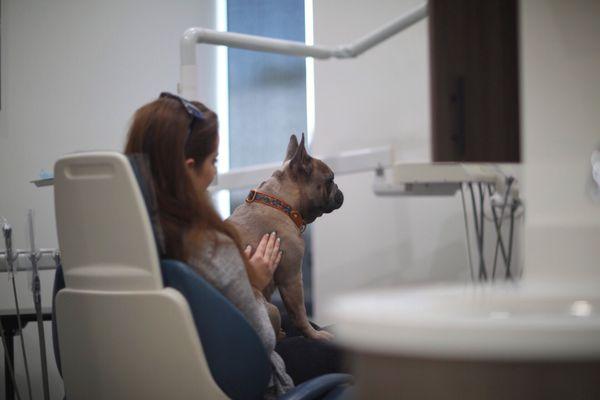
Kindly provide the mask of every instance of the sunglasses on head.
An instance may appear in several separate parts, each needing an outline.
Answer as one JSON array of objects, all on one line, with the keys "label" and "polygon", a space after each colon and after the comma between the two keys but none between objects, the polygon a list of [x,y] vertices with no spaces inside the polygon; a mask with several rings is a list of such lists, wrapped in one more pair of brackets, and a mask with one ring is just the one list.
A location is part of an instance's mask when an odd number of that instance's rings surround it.
[{"label": "sunglasses on head", "polygon": [[159,98],[168,98],[176,100],[182,105],[187,113],[191,118],[186,137],[184,143],[184,149],[186,146],[189,138],[193,129],[194,124],[196,120],[204,121],[204,114],[194,105],[189,101],[179,96],[166,92],[162,92],[159,96]]}]

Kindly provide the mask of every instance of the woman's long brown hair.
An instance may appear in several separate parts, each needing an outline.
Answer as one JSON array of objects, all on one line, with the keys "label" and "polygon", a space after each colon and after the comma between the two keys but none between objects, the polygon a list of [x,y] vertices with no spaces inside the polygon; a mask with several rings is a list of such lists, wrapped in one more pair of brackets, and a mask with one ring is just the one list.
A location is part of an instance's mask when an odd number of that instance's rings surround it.
[{"label": "woman's long brown hair", "polygon": [[165,256],[171,258],[187,262],[190,254],[188,240],[199,245],[209,239],[218,244],[216,232],[220,232],[228,236],[236,243],[238,250],[242,253],[238,235],[233,226],[222,220],[214,208],[207,194],[198,194],[189,175],[185,161],[191,158],[195,160],[195,165],[199,168],[210,154],[215,151],[218,143],[218,120],[217,115],[200,102],[192,102],[203,113],[204,119],[194,121],[193,130],[185,142],[192,117],[188,115],[181,103],[175,99],[162,97],[143,106],[135,112],[124,151],[126,155],[142,154],[148,159],[156,195],[159,217],[165,240]]}]

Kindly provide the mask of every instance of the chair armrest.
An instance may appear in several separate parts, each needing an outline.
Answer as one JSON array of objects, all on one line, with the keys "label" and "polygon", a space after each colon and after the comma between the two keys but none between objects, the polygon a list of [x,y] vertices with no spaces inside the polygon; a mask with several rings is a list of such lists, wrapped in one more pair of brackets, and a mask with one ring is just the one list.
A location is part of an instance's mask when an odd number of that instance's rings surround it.
[{"label": "chair armrest", "polygon": [[315,400],[319,399],[333,389],[341,385],[348,385],[353,383],[354,378],[350,374],[332,373],[316,377],[297,386],[280,397],[279,400]]}]

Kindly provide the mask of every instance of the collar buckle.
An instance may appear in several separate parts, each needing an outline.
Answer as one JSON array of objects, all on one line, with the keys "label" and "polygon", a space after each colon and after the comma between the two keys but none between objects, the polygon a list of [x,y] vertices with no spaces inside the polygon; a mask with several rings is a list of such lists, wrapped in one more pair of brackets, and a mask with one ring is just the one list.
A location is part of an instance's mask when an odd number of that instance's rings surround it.
[{"label": "collar buckle", "polygon": [[251,190],[245,200],[246,203],[250,203],[254,202],[254,201],[256,197],[257,191],[255,190]]}]

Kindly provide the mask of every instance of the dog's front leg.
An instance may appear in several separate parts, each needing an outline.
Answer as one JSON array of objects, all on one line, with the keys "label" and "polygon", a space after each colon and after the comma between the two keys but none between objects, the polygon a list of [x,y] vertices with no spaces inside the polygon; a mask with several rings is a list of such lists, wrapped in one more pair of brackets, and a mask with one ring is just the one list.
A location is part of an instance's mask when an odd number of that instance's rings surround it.
[{"label": "dog's front leg", "polygon": [[305,306],[303,291],[302,276],[301,272],[281,282],[276,282],[287,311],[294,326],[300,330],[304,336],[312,339],[323,340],[330,340],[334,337],[331,333],[324,331],[318,331],[313,328],[308,319]]}]

